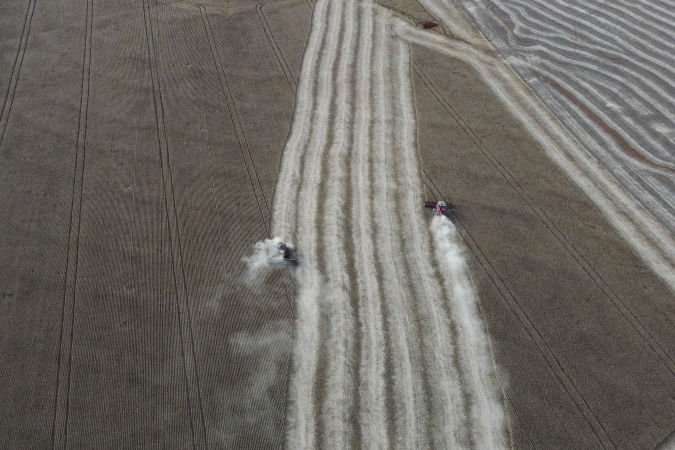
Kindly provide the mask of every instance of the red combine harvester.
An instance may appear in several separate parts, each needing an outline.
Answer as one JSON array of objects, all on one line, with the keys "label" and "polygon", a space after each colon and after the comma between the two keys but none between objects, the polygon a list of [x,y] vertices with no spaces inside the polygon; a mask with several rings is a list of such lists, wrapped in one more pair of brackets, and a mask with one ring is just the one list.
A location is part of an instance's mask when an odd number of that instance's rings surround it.
[{"label": "red combine harvester", "polygon": [[424,208],[434,208],[435,214],[439,216],[445,216],[448,209],[450,209],[453,207],[451,203],[447,203],[444,201],[425,201]]}]

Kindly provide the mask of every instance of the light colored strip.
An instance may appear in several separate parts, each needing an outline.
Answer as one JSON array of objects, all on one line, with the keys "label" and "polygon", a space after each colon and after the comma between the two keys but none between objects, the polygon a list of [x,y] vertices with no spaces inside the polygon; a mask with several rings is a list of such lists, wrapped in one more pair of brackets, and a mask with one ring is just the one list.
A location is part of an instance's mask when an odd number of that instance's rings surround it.
[{"label": "light colored strip", "polygon": [[272,235],[290,238],[292,242],[295,238],[295,222],[297,211],[296,201],[300,182],[300,173],[301,163],[309,136],[310,126],[314,104],[313,90],[317,82],[316,77],[321,49],[323,42],[326,37],[327,21],[327,9],[330,2],[319,2],[313,13],[311,31],[305,51],[299,76],[294,114],[288,138],[284,147],[282,160],[277,184],[275,188],[272,230]]},{"label": "light colored strip", "polygon": [[354,101],[352,78],[359,20],[356,14],[356,6],[354,0],[345,0],[344,5],[343,22],[343,34],[340,45],[340,56],[334,83],[336,94],[336,102],[330,106],[337,111],[331,123],[333,136],[327,156],[328,167],[322,178],[326,191],[321,207],[317,204],[317,210],[323,211],[323,242],[325,250],[321,264],[326,270],[326,282],[324,300],[328,317],[328,336],[326,350],[328,354],[326,373],[326,390],[322,412],[323,446],[327,448],[349,448],[352,431],[350,415],[354,392],[352,373],[353,336],[354,320],[350,294],[351,289],[344,244],[346,239],[345,220],[345,189],[348,185],[345,162],[352,133],[351,111]]},{"label": "light colored strip", "polygon": [[375,220],[376,240],[380,243],[378,253],[382,271],[385,308],[388,323],[391,353],[390,360],[393,367],[394,416],[395,441],[390,444],[397,448],[417,448],[427,436],[423,429],[427,419],[422,389],[421,368],[413,366],[413,358],[419,355],[414,321],[409,317],[407,303],[413,299],[405,282],[405,273],[400,263],[401,253],[397,241],[401,235],[395,210],[391,204],[398,187],[396,173],[391,171],[394,166],[391,155],[393,126],[392,122],[390,80],[392,75],[388,69],[391,50],[389,16],[377,9],[375,25],[375,48],[373,76],[373,87],[375,118],[371,146],[373,150],[374,201],[372,210]]},{"label": "light colored strip", "polygon": [[465,259],[462,253],[455,227],[446,217],[438,216],[433,219],[431,226],[435,244],[435,255],[444,276],[441,282],[449,295],[457,329],[460,359],[465,375],[464,382],[470,393],[470,404],[472,443],[476,448],[494,449],[505,448],[509,446],[505,433],[505,415],[502,403],[499,399],[498,385],[487,335],[477,310],[477,297],[469,277]]},{"label": "light colored strip", "polygon": [[393,115],[397,120],[395,127],[396,136],[393,146],[396,151],[396,164],[401,167],[400,188],[401,198],[395,209],[404,212],[404,231],[408,238],[408,250],[403,252],[410,267],[411,283],[415,286],[417,308],[421,312],[423,325],[421,329],[427,353],[431,357],[426,359],[426,371],[429,381],[435,413],[431,420],[441,425],[431,433],[435,446],[442,448],[457,448],[468,445],[468,432],[464,414],[464,404],[460,377],[453,363],[453,345],[451,323],[443,306],[446,300],[435,271],[431,265],[433,258],[429,244],[430,240],[429,231],[423,217],[421,180],[415,139],[416,127],[413,107],[409,43],[397,39],[392,60],[392,72],[398,75],[397,94],[398,105],[393,109]]},{"label": "light colored strip", "polygon": [[359,312],[361,331],[361,358],[359,370],[359,380],[361,443],[364,448],[373,448],[386,449],[390,447],[387,430],[387,416],[385,402],[385,352],[384,319],[382,315],[382,300],[376,271],[375,248],[372,235],[374,216],[377,210],[372,197],[372,181],[370,177],[370,138],[372,116],[371,97],[371,70],[373,50],[373,11],[371,7],[360,5],[359,12],[361,19],[359,49],[357,67],[357,81],[354,142],[352,152],[351,170],[352,196],[352,231],[355,253],[355,268],[359,302]]},{"label": "light colored strip", "polygon": [[[332,97],[333,70],[335,62],[342,17],[342,2],[331,2],[329,12],[326,8],[329,2],[320,1],[315,9],[315,14],[327,14],[330,23],[325,31],[326,36],[324,48],[319,49],[320,59],[317,65],[318,75],[315,79],[313,73],[309,72],[310,79],[318,83],[317,101],[308,125],[311,131],[310,139],[304,152],[306,155],[303,170],[297,209],[298,215],[298,236],[297,243],[303,254],[302,264],[298,271],[299,291],[296,310],[297,316],[293,371],[289,385],[290,401],[288,417],[287,444],[289,448],[314,448],[316,437],[316,415],[314,401],[314,393],[316,381],[316,370],[320,339],[319,320],[320,316],[319,301],[323,292],[322,280],[317,263],[318,252],[317,219],[317,212],[319,189],[321,178],[321,162],[327,137],[330,101]],[[312,33],[323,33],[324,29],[317,27],[312,29]],[[300,84],[303,85],[305,73],[301,72]],[[301,120],[300,124],[306,124],[306,120]]]}]

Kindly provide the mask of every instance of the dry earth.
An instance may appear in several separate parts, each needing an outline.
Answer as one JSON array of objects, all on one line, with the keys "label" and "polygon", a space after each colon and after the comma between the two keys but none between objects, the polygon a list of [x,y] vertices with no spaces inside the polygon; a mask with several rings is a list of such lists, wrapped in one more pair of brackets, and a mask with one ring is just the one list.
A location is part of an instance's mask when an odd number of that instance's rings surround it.
[{"label": "dry earth", "polygon": [[[85,0],[46,3],[16,0],[0,4],[0,86],[5,92],[0,120],[0,416],[0,445],[4,448],[199,448],[282,447],[293,321],[294,282],[286,271],[271,272],[263,282],[250,281],[241,262],[253,243],[269,235],[272,201],[284,143],[290,128],[303,52],[306,44],[314,1],[291,0],[261,4],[250,1],[181,2]],[[516,448],[654,448],[675,429],[675,310],[672,293],[638,258],[579,189],[543,153],[467,65],[413,45],[413,79],[421,165],[430,196],[449,199],[457,205],[453,217],[470,254],[471,270],[502,382],[512,444]],[[420,5],[406,1],[388,5],[417,18],[429,18]]]}]

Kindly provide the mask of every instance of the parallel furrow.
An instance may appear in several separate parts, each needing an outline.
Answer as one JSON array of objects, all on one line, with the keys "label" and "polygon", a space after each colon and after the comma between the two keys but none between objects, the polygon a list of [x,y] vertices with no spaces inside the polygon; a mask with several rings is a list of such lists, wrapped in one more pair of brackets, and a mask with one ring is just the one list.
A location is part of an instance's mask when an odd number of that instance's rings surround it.
[{"label": "parallel furrow", "polygon": [[393,121],[391,98],[385,80],[389,81],[391,76],[389,63],[391,42],[386,15],[379,12],[376,16],[375,26],[376,32],[373,74],[374,119],[371,146],[372,152],[374,199],[372,207],[375,225],[376,238],[379,243],[378,258],[382,277],[385,311],[389,333],[394,395],[393,403],[395,408],[394,427],[396,431],[395,440],[392,445],[399,448],[418,448],[428,436],[421,432],[428,418],[425,409],[421,365],[417,364],[420,351],[417,340],[419,335],[414,320],[410,315],[410,304],[413,300],[406,277],[400,250],[394,243],[402,234],[395,208],[391,207],[398,193],[398,162],[392,157]]},{"label": "parallel furrow", "polygon": [[[292,448],[345,448],[357,442],[368,448],[461,448],[486,443],[494,448],[504,446],[502,405],[491,396],[492,368],[489,358],[466,362],[453,342],[454,328],[473,332],[463,342],[480,346],[469,355],[486,350],[477,317],[461,329],[446,291],[453,281],[439,284],[430,231],[420,208],[422,191],[416,145],[409,45],[394,34],[396,21],[389,11],[370,2],[349,0],[330,2],[324,0],[316,3],[310,36],[298,82],[297,103],[275,194],[273,221],[276,235],[293,235],[302,259],[296,273],[298,283],[296,331],[289,394],[287,445]],[[459,366],[461,362],[479,367],[480,371]],[[459,290],[471,290],[466,278]],[[457,300],[475,302],[475,295]],[[449,275],[447,280],[460,280],[460,275]],[[464,403],[467,398],[476,403],[470,408]],[[479,377],[468,381],[464,375]]]}]

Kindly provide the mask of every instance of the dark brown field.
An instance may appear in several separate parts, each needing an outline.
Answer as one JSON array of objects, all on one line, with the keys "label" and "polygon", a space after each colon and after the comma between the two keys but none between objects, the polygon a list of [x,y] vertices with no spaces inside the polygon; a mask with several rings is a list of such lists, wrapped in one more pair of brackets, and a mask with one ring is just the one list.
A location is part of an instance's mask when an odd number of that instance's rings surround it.
[{"label": "dark brown field", "polygon": [[[285,270],[273,272],[261,284],[249,280],[242,260],[255,242],[269,236],[273,197],[284,144],[289,130],[314,1],[305,0],[253,1],[76,0],[64,1],[10,0],[0,6],[0,251],[0,448],[278,448],[284,445],[286,398],[293,333],[294,282]],[[413,45],[413,79],[422,175],[430,196],[454,202],[453,219],[463,237],[504,393],[512,448],[654,448],[675,431],[675,296],[640,260],[578,188],[550,160],[466,65]],[[421,20],[433,19],[420,6],[409,1],[381,3]]]}]

